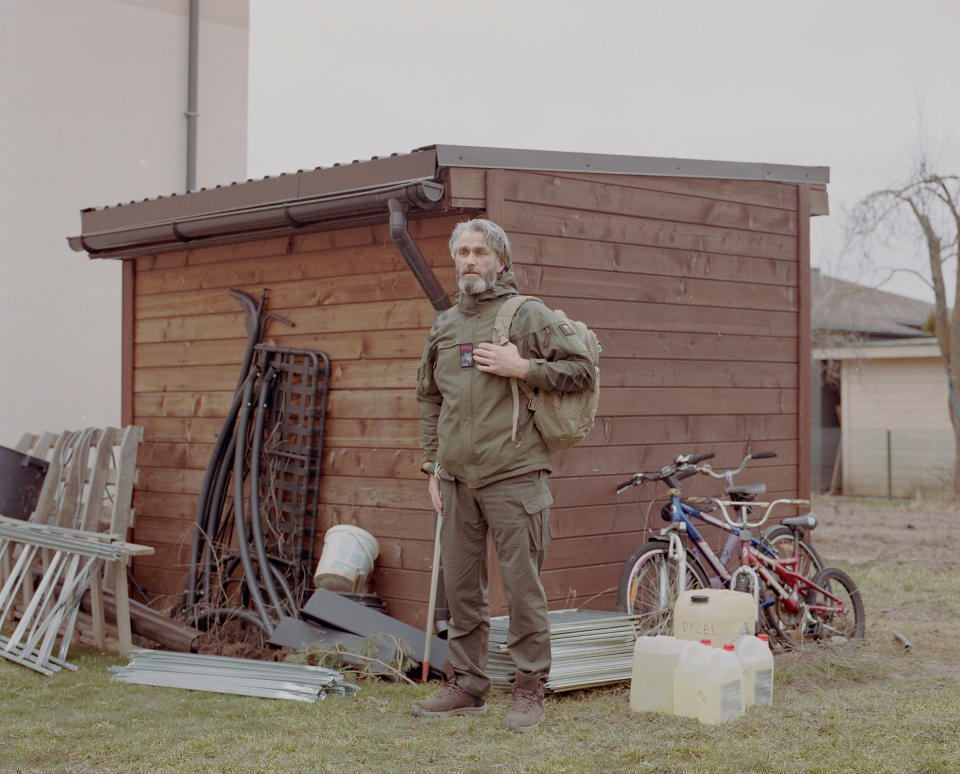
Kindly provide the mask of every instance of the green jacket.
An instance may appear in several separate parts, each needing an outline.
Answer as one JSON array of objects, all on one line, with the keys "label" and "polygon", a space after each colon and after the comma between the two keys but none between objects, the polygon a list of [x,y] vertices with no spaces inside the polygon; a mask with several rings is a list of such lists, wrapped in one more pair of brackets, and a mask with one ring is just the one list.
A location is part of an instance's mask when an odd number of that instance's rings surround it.
[{"label": "green jacket", "polygon": [[[436,461],[458,479],[476,488],[533,470],[551,470],[547,450],[525,406],[522,393],[517,443],[511,440],[513,403],[510,379],[481,372],[474,365],[461,364],[461,346],[491,341],[494,319],[504,299],[517,292],[514,272],[508,267],[491,289],[477,296],[461,293],[455,306],[438,314],[429,334],[418,371],[417,397],[420,409],[424,462]],[[524,304],[514,318],[509,337],[524,358],[531,359],[531,371],[526,383],[535,389],[574,391],[588,387],[595,375],[588,352],[571,336],[561,330],[559,317],[541,303],[533,301]]]}]

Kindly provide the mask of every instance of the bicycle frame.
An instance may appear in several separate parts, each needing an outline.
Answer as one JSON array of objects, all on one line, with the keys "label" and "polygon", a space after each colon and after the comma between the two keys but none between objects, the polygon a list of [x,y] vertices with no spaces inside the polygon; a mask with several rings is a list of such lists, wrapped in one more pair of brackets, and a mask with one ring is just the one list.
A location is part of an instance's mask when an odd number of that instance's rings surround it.
[{"label": "bicycle frame", "polygon": [[[728,586],[733,576],[724,566],[693,523],[691,517],[696,518],[729,533],[741,536],[741,529],[711,516],[682,501],[677,495],[671,495],[670,505],[671,525],[683,525],[682,531],[687,534],[711,570]],[[775,558],[777,554],[762,542],[750,535],[750,546]],[[677,527],[671,526],[660,531],[662,535],[670,534],[672,544]],[[680,590],[684,591],[685,579],[685,571],[679,576]]]},{"label": "bicycle frame", "polygon": [[[724,520],[712,517],[680,499],[676,494],[671,494],[670,503],[671,525],[661,530],[661,535],[669,536],[670,546],[668,557],[678,562],[678,590],[684,592],[686,583],[686,550],[679,532],[686,534],[693,543],[701,557],[726,588],[730,587],[739,573],[751,576],[753,594],[758,607],[769,607],[779,598],[791,613],[796,613],[800,610],[799,599],[814,590],[836,603],[840,614],[845,614],[844,602],[797,571],[798,556],[781,560],[774,550],[761,541],[749,534],[749,527],[763,525],[775,505],[782,504],[797,504],[796,500],[778,500],[768,504],[763,518],[755,524],[745,522],[739,527],[732,524],[726,511],[726,505],[736,506],[740,503],[727,503],[711,498],[705,499],[718,505],[724,514]],[[740,566],[733,574],[727,570],[693,523],[693,517],[741,538]],[[776,598],[760,603],[758,576],[774,591]],[[813,609],[827,610],[824,606],[819,605]]]}]

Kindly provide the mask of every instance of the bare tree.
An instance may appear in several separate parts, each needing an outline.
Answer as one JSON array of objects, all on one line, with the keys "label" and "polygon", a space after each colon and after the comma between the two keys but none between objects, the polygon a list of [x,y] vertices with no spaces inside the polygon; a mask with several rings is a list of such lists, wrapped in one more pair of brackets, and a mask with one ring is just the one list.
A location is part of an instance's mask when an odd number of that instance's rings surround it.
[{"label": "bare tree", "polygon": [[[887,269],[891,273],[906,271],[918,275],[933,289],[935,298],[935,330],[941,355],[945,365],[948,385],[948,408],[954,434],[956,457],[954,472],[954,493],[960,497],[960,403],[960,320],[956,300],[960,295],[960,273],[957,266],[958,251],[960,247],[960,176],[937,174],[921,157],[913,173],[904,184],[873,192],[857,203],[850,214],[848,226],[848,241],[869,252],[870,243],[878,237],[901,237],[910,232],[921,237],[929,262],[929,278],[925,273],[903,267]],[[948,307],[947,280],[953,285],[954,309]]]}]

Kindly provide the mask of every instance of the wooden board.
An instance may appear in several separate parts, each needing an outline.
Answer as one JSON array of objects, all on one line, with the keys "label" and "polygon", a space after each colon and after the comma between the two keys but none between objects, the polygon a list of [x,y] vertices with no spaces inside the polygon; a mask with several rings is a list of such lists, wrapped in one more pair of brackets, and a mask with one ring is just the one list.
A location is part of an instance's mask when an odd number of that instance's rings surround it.
[{"label": "wooden board", "polygon": [[795,312],[797,307],[796,289],[781,286],[761,285],[743,281],[736,282],[629,275],[613,271],[601,272],[577,269],[530,267],[519,265],[515,268],[519,284],[528,293],[539,296],[602,298],[609,302],[624,301],[641,301],[682,306],[701,306],[717,308],[743,309],[749,305],[750,311],[771,310]]},{"label": "wooden board", "polygon": [[776,234],[797,235],[797,214],[795,210],[759,206],[726,200],[619,185],[613,180],[594,181],[563,176],[514,171],[504,171],[503,176],[504,200],[522,203],[532,202],[537,203],[548,202],[553,206],[666,221],[689,223]]},{"label": "wooden board", "polygon": [[537,173],[554,177],[603,183],[608,181],[616,185],[641,189],[688,195],[728,202],[737,202],[779,208],[795,212],[797,208],[797,185],[793,184],[764,181],[691,178],[561,172],[563,173]]},{"label": "wooden board", "polygon": [[584,239],[571,240],[558,236],[522,233],[512,235],[515,262],[547,267],[567,267],[607,271],[611,270],[642,275],[687,278],[699,278],[739,282],[745,280],[754,283],[795,287],[797,283],[797,264],[792,256],[769,257],[765,256],[747,256],[714,252],[701,249],[686,249],[669,245],[654,246]]},{"label": "wooden board", "polygon": [[796,237],[712,226],[626,216],[617,214],[585,212],[577,209],[505,201],[502,221],[504,229],[531,234],[550,235],[563,235],[567,238],[662,247],[727,254],[775,258],[786,260],[796,256]]}]

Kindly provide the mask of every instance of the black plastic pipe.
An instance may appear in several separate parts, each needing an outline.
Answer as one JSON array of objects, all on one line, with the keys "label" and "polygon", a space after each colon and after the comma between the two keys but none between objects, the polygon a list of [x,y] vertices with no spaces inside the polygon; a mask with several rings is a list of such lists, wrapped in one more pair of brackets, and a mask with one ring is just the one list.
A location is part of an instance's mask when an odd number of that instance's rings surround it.
[{"label": "black plastic pipe", "polygon": [[[188,607],[197,603],[197,578],[198,564],[209,559],[210,545],[214,533],[210,531],[211,515],[211,495],[220,476],[220,469],[224,464],[224,453],[233,437],[244,382],[248,379],[256,345],[262,330],[260,315],[267,297],[266,288],[257,304],[249,294],[236,289],[229,289],[229,294],[238,300],[244,308],[248,339],[233,402],[218,434],[204,478],[197,506],[194,531],[191,543],[191,564],[182,604]],[[209,592],[208,577],[204,584],[205,593]]]},{"label": "black plastic pipe", "polygon": [[[255,580],[255,576],[247,540],[247,530],[244,513],[244,473],[243,469],[253,390],[252,380],[248,380],[244,388],[243,399],[237,429],[237,443],[235,447],[233,480],[234,486],[234,517],[237,528],[237,543],[244,572],[245,580],[257,611],[268,630],[272,631],[273,625],[259,587]],[[251,486],[255,486],[257,482],[251,482]]]},{"label": "black plastic pipe", "polygon": [[407,202],[392,197],[388,202],[390,235],[422,288],[432,306],[439,312],[451,307],[452,303],[407,229],[407,219],[406,214],[409,206]]},{"label": "black plastic pipe", "polygon": [[259,483],[260,473],[260,458],[266,411],[268,407],[268,395],[277,371],[272,365],[265,372],[260,382],[251,444],[249,486],[250,507],[249,516],[251,535],[264,587],[271,602],[278,613],[283,612],[283,606],[274,584],[269,562],[263,541],[262,522],[260,516]]}]

